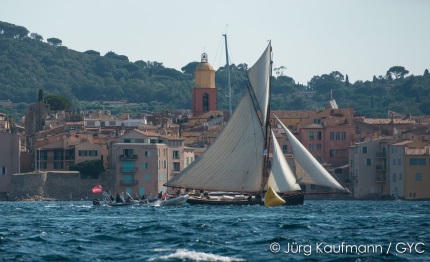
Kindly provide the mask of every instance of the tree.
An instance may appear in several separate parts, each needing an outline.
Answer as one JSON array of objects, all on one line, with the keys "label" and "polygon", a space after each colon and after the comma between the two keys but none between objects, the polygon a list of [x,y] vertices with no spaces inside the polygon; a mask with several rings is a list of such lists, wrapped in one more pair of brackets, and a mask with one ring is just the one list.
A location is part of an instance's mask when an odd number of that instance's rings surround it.
[{"label": "tree", "polygon": [[50,104],[50,109],[54,111],[64,110],[68,110],[71,108],[71,104],[69,100],[66,98],[62,96],[55,94],[51,94],[53,95],[48,95],[44,100],[49,106]]},{"label": "tree", "polygon": [[55,47],[63,45],[62,44],[62,40],[61,40],[57,38],[48,38],[47,41],[49,44]]},{"label": "tree", "polygon": [[43,89],[39,89],[38,94],[38,102],[44,101],[43,100]]},{"label": "tree", "polygon": [[31,33],[30,36],[30,38],[35,40],[42,41],[43,41],[43,37],[40,35],[36,33]]},{"label": "tree", "polygon": [[194,72],[197,67],[199,63],[200,62],[191,62],[189,63],[183,67],[181,69],[182,72],[186,74],[188,74],[192,76],[194,75]]},{"label": "tree", "polygon": [[350,84],[348,75],[346,73],[345,80],[345,86],[349,86]]},{"label": "tree", "polygon": [[283,66],[281,66],[279,67],[274,69],[276,76],[283,76],[284,74],[284,72],[287,68]]},{"label": "tree", "polygon": [[102,160],[89,160],[76,164],[70,165],[69,168],[70,171],[79,171],[81,175],[81,178],[90,178],[97,179],[100,173],[104,171],[105,171]]},{"label": "tree", "polygon": [[428,75],[429,77],[429,70],[427,69],[425,69],[423,76],[427,77]]},{"label": "tree", "polygon": [[393,77],[396,79],[400,78],[404,78],[408,73],[409,75],[409,71],[407,70],[402,66],[393,66],[387,71],[386,76],[388,79],[392,79]]}]

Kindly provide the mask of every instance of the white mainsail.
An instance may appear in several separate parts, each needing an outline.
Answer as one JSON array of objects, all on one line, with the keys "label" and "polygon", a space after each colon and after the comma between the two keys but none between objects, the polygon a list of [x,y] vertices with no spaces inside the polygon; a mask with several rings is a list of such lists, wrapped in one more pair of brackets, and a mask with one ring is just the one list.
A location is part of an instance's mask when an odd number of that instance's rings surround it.
[{"label": "white mainsail", "polygon": [[325,186],[336,189],[343,190],[347,190],[339,184],[327,171],[298,140],[276,116],[275,116],[281,126],[285,131],[288,139],[290,142],[295,160],[298,165],[296,165],[296,174],[300,183],[307,183],[320,185]]},{"label": "white mainsail", "polygon": [[[225,191],[256,192],[262,190],[263,172],[263,160],[265,137],[258,113],[257,108],[261,111],[265,122],[268,109],[271,60],[271,49],[269,44],[265,51],[258,61],[248,70],[249,86],[231,118],[224,129],[211,146],[198,158],[179,174],[175,176],[165,184],[166,186],[196,189],[202,189],[210,191]],[[255,99],[259,105],[256,107],[251,96],[251,89]]]},{"label": "white mainsail", "polygon": [[301,190],[300,186],[297,182],[295,177],[284,156],[275,136],[272,131],[273,147],[272,168],[269,177],[268,183],[268,187],[272,187],[275,192],[279,192],[283,193],[288,192]]},{"label": "white mainsail", "polygon": [[251,84],[251,86],[255,94],[256,99],[258,103],[262,114],[263,122],[261,123],[266,123],[267,117],[269,100],[271,68],[270,64],[271,62],[271,45],[269,44],[264,52],[258,60],[248,71],[248,78]]}]

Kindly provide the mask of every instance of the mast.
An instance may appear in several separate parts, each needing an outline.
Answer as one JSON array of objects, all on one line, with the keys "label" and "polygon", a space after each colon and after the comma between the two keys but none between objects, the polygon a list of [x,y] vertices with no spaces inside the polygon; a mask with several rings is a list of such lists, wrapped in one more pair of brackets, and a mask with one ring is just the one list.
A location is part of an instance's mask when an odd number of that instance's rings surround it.
[{"label": "mast", "polygon": [[266,123],[264,123],[265,127],[265,137],[264,139],[265,143],[264,147],[266,152],[266,154],[263,159],[264,159],[263,167],[262,192],[268,180],[269,176],[268,169],[269,157],[270,147],[271,129],[270,118],[271,110],[270,112],[271,88],[272,66],[273,62],[272,49],[271,42],[269,39],[270,51],[270,56],[269,77],[269,97],[268,101],[267,110]]},{"label": "mast", "polygon": [[230,77],[229,60],[228,52],[227,41],[227,34],[223,34],[224,38],[225,36],[225,41],[226,57],[226,61],[228,76],[228,80],[229,96],[229,106],[230,118],[232,115],[232,102],[231,104],[232,97],[231,90]]}]

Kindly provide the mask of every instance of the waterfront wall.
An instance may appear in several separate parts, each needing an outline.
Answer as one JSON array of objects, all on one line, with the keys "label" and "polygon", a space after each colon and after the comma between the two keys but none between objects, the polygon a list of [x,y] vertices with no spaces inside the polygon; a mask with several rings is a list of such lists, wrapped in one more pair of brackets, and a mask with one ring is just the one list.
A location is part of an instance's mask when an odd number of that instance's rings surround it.
[{"label": "waterfront wall", "polygon": [[80,179],[80,173],[76,171],[59,171],[53,172],[49,171],[47,172],[37,172],[16,174],[12,175],[10,195],[10,200],[16,200],[36,198],[50,199],[62,201],[71,200],[90,200],[94,198],[101,198],[101,194],[93,194],[91,190],[95,185],[102,185],[103,189],[108,190],[114,194],[115,179],[113,173],[107,172],[100,174],[98,179]]}]

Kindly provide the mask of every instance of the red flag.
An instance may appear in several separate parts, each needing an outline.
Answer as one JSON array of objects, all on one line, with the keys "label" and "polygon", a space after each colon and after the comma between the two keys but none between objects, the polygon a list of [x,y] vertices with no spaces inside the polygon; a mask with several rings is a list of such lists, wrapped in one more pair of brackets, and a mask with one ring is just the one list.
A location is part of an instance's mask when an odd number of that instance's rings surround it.
[{"label": "red flag", "polygon": [[102,193],[103,191],[102,186],[100,185],[96,185],[96,186],[92,188],[92,192],[95,193]]}]

